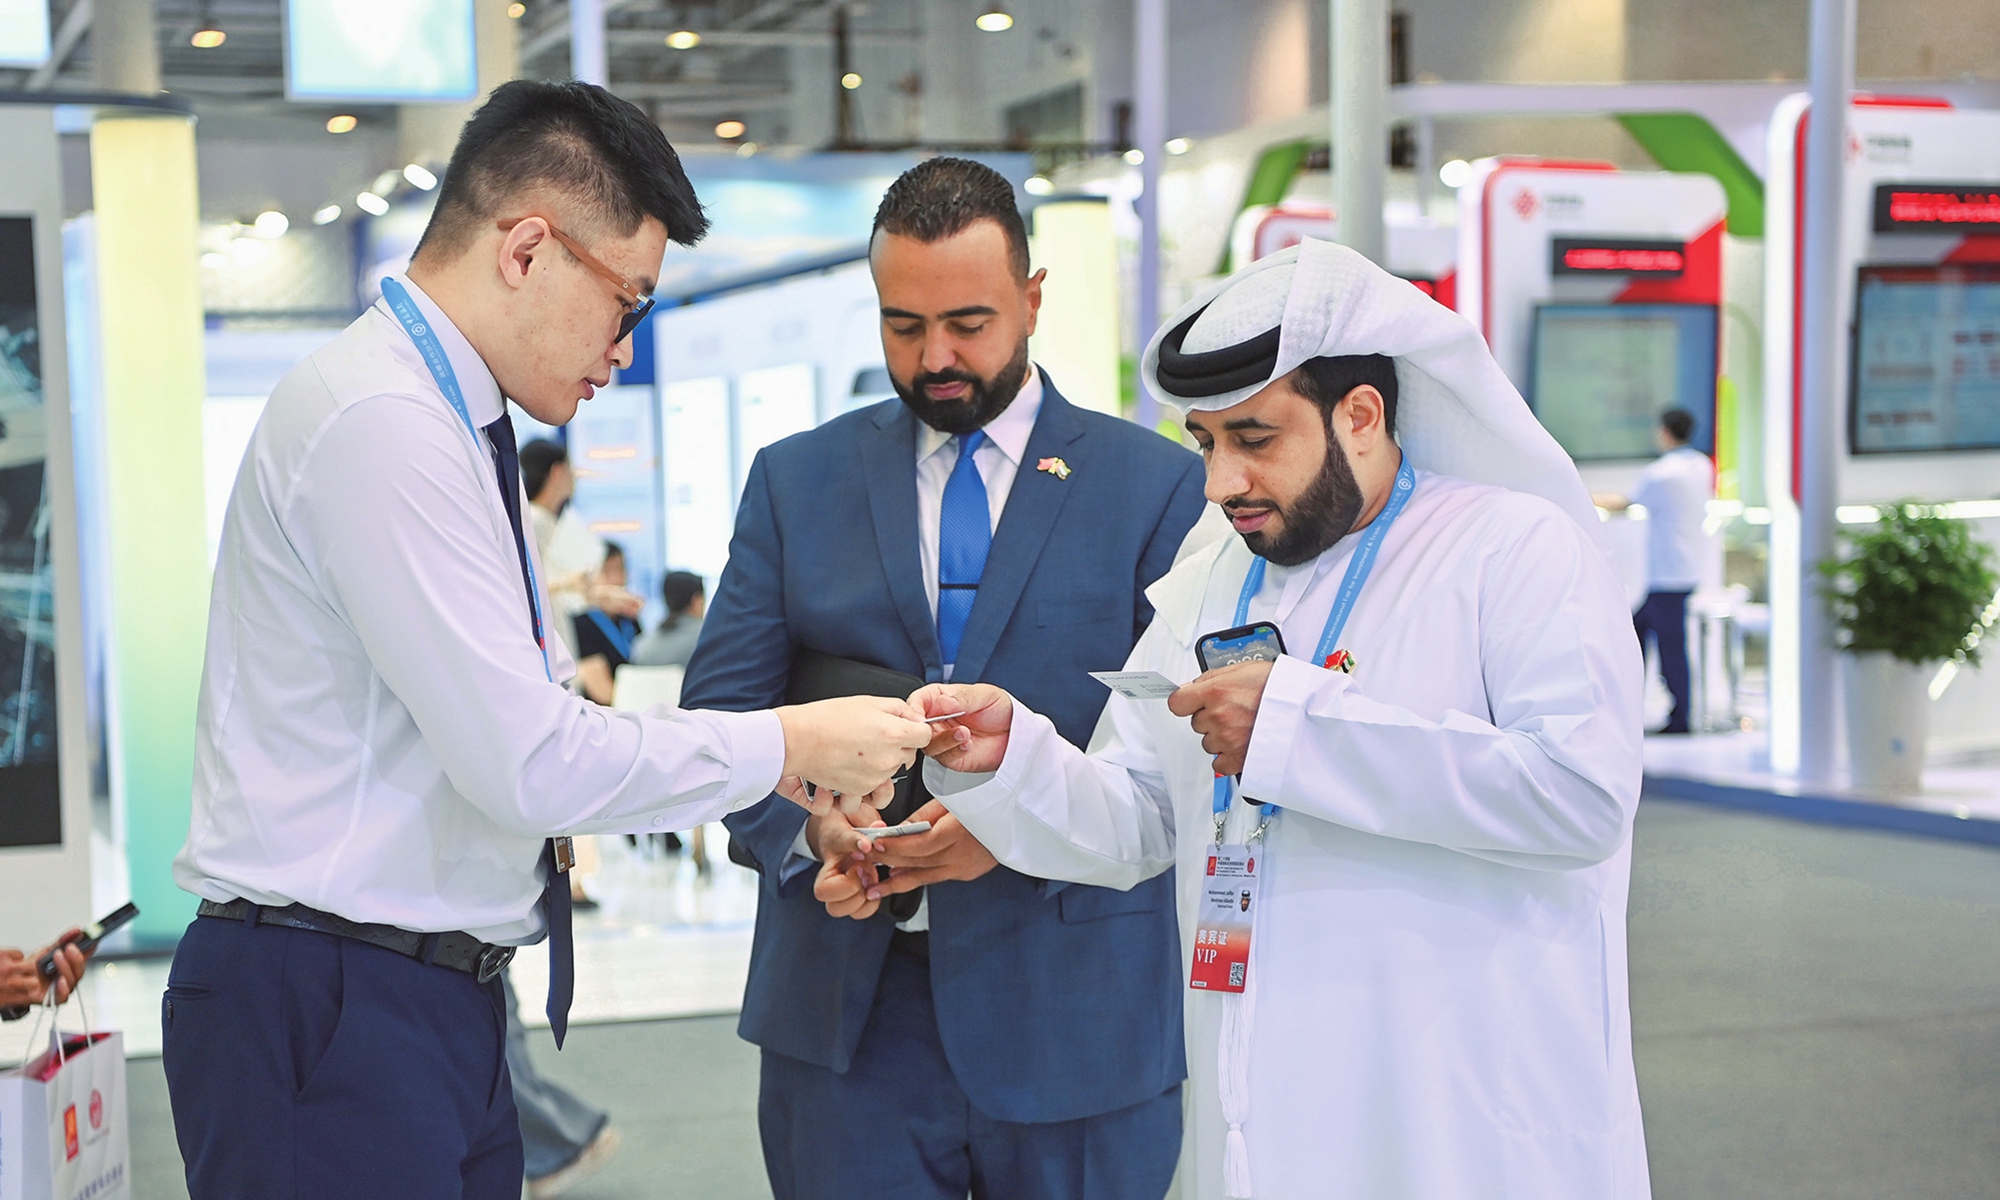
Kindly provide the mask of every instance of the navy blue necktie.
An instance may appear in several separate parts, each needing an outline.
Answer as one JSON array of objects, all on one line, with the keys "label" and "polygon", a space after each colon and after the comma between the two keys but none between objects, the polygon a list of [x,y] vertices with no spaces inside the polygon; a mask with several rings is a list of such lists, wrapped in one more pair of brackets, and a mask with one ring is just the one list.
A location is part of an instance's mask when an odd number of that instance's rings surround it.
[{"label": "navy blue necktie", "polygon": [[[547,840],[540,860],[546,882],[541,902],[547,922],[549,937],[549,990],[546,1010],[559,1050],[564,1039],[574,988],[574,963],[572,925],[572,900],[566,876],[556,869],[555,839]],[[503,503],[509,517],[528,595],[530,614],[537,613],[520,507],[521,490],[517,442],[510,419],[504,415],[484,428],[496,451],[496,470]],[[536,617],[533,632],[538,645],[543,645],[544,634]]]},{"label": "navy blue necktie", "polygon": [[973,455],[986,437],[982,430],[958,435],[957,461],[947,481],[942,500],[939,539],[937,624],[943,663],[955,664],[989,551],[993,532],[986,488]]}]

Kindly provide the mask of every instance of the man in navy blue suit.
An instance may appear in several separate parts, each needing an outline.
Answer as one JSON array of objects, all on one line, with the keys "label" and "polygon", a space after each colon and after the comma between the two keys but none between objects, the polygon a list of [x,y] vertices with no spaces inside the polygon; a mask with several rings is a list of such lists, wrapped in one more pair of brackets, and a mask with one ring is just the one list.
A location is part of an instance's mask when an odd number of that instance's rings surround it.
[{"label": "man in navy blue suit", "polygon": [[[743,711],[779,702],[801,653],[834,655],[928,680],[987,681],[1016,691],[1079,746],[1087,741],[1109,692],[1085,672],[1119,669],[1152,614],[1142,591],[1166,570],[1203,505],[1201,460],[1147,429],[1070,405],[1027,356],[1045,271],[1030,274],[1026,238],[1011,185],[989,167],[940,157],[912,169],[890,187],[877,214],[871,251],[887,363],[900,397],[766,447],[749,471],[729,558],[681,693],[685,707]],[[847,821],[806,820],[799,806],[770,800],[728,818],[734,851],[761,871],[761,896],[740,1034],[763,1048],[759,1127],[777,1200],[994,1197],[1057,1200],[1158,1200],[1169,1187],[1181,1144],[1180,1085],[1185,1073],[1172,872],[1125,892],[1032,879],[1004,868],[934,800],[909,815],[934,829],[895,845],[894,864],[927,886],[888,901],[841,895],[842,864],[858,833]]]}]

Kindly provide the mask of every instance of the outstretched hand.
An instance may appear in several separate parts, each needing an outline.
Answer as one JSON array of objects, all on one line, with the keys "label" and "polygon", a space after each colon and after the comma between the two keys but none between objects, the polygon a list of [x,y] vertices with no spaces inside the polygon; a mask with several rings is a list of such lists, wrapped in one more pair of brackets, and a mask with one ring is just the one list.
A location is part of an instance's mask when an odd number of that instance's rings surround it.
[{"label": "outstretched hand", "polygon": [[912,694],[908,703],[926,718],[960,714],[934,724],[934,735],[925,749],[927,755],[949,770],[967,773],[979,773],[997,770],[1006,753],[1013,716],[1013,699],[1006,691],[989,684],[930,684]]},{"label": "outstretched hand", "polygon": [[778,792],[819,816],[837,805],[846,813],[886,806],[893,794],[893,777],[914,764],[915,754],[932,740],[933,730],[921,719],[922,713],[905,702],[881,697],[850,696],[776,709],[785,734],[785,762]]}]

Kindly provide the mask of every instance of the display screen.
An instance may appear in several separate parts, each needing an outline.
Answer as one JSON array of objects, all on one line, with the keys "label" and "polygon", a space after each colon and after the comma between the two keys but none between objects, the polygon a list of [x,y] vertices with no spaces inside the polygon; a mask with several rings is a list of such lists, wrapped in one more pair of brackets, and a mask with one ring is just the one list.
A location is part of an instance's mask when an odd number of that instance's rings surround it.
[{"label": "display screen", "polygon": [[1545,304],[1536,308],[1529,399],[1539,420],[1575,460],[1647,459],[1659,453],[1655,435],[1662,414],[1673,407],[1685,409],[1697,418],[1690,444],[1712,453],[1717,357],[1717,309],[1707,304]]},{"label": "display screen", "polygon": [[472,0],[285,0],[285,47],[288,95],[291,99],[440,101],[472,99],[478,90]]},{"label": "display screen", "polygon": [[2000,233],[2000,184],[1957,185],[1949,184],[1897,183],[1876,186],[1874,206],[1874,231],[1880,233],[1911,232],[1931,234],[1944,233]]},{"label": "display screen", "polygon": [[46,0],[0,0],[0,65],[20,67],[39,67],[45,63],[50,53],[49,9]]},{"label": "display screen", "polygon": [[1583,274],[1620,274],[1656,278],[1673,278],[1683,274],[1686,264],[1686,248],[1684,242],[1655,240],[1554,238],[1551,244],[1551,273],[1556,276]]},{"label": "display screen", "polygon": [[1850,443],[1854,454],[2000,448],[2000,264],[1949,266],[1860,268],[1857,290],[1850,414]]}]

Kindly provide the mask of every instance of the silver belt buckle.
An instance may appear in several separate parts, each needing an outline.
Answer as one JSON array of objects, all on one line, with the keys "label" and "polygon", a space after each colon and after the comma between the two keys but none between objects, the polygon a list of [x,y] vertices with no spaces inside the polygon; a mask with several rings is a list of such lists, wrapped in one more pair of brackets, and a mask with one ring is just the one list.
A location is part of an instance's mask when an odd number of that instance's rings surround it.
[{"label": "silver belt buckle", "polygon": [[489,982],[508,966],[517,951],[513,946],[488,945],[480,953],[477,959],[476,981],[483,984]]}]

